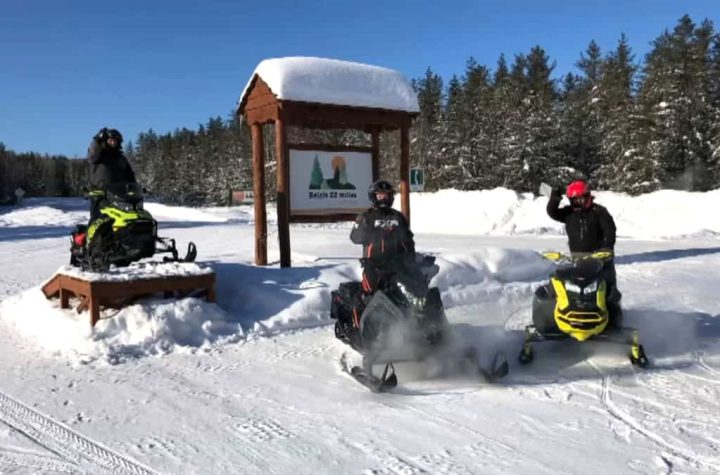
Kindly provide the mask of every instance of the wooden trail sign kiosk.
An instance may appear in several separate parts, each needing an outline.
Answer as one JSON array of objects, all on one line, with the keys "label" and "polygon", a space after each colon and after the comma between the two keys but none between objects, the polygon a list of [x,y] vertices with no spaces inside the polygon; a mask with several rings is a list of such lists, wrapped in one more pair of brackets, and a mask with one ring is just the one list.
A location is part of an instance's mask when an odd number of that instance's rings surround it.
[{"label": "wooden trail sign kiosk", "polygon": [[[322,222],[352,220],[358,212],[369,204],[366,194],[367,185],[379,177],[379,138],[382,131],[400,130],[401,143],[400,166],[400,187],[401,211],[410,220],[409,188],[409,130],[413,119],[419,112],[416,94],[408,81],[399,72],[374,66],[322,58],[291,57],[265,60],[258,65],[239,100],[237,114],[243,116],[251,128],[252,140],[255,229],[255,265],[267,265],[267,223],[266,218],[264,144],[261,126],[274,122],[275,132],[275,155],[277,159],[277,219],[281,267],[290,267],[291,261],[289,222]],[[335,145],[294,145],[287,142],[287,126],[326,129],[356,129],[371,134],[371,147],[344,147]],[[333,178],[326,179],[323,175],[321,160],[325,164],[330,163]],[[325,206],[316,202],[334,199],[338,203]],[[348,178],[350,168],[357,181]]]}]

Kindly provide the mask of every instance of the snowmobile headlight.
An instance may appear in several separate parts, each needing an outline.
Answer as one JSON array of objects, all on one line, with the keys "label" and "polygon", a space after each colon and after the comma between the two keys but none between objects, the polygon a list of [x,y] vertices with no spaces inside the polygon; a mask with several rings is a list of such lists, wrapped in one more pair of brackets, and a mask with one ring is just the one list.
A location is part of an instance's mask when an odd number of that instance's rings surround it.
[{"label": "snowmobile headlight", "polygon": [[565,287],[568,292],[581,293],[582,293],[582,290],[580,286],[576,284],[568,282],[565,282]]},{"label": "snowmobile headlight", "polygon": [[585,294],[588,294],[596,292],[598,287],[598,281],[596,280],[585,286],[584,291]]}]

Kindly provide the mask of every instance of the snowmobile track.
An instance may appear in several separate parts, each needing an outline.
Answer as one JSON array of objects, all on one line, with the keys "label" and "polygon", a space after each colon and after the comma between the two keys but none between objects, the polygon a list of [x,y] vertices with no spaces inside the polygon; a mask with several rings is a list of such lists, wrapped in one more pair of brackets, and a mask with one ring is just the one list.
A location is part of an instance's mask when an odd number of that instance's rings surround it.
[{"label": "snowmobile track", "polygon": [[698,352],[694,354],[694,358],[697,364],[704,370],[711,375],[717,378],[720,378],[720,372],[705,361],[704,352]]},{"label": "snowmobile track", "polygon": [[[716,473],[720,473],[720,464],[706,460],[692,453],[686,453],[686,451],[673,445],[665,440],[658,434],[646,428],[632,416],[624,412],[614,404],[611,398],[611,391],[610,376],[605,373],[595,364],[591,361],[588,362],[598,373],[601,377],[602,392],[601,397],[602,404],[610,415],[622,423],[628,426],[631,430],[652,441],[669,452],[671,454],[695,466],[701,466],[712,469]],[[664,456],[662,458],[668,463]]]},{"label": "snowmobile track", "polygon": [[117,453],[85,437],[62,424],[40,413],[5,394],[0,391],[0,420],[37,443],[68,461],[75,464],[80,471],[95,472],[102,471],[114,473],[143,474],[155,474],[152,470]]},{"label": "snowmobile track", "polygon": [[70,474],[78,472],[78,467],[68,462],[45,456],[9,449],[4,447],[0,447],[0,469],[13,473],[15,468],[20,469],[30,469],[37,473],[68,473]]}]

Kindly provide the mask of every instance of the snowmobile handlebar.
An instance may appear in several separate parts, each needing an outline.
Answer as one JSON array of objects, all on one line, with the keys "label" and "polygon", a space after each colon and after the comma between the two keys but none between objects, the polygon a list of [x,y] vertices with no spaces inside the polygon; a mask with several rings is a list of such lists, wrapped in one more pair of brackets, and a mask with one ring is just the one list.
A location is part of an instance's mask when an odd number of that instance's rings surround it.
[{"label": "snowmobile handlebar", "polygon": [[601,249],[594,252],[580,253],[571,253],[570,255],[560,252],[555,251],[543,252],[542,257],[555,263],[560,264],[571,264],[586,259],[596,259],[604,263],[614,259],[614,251],[607,249]]}]

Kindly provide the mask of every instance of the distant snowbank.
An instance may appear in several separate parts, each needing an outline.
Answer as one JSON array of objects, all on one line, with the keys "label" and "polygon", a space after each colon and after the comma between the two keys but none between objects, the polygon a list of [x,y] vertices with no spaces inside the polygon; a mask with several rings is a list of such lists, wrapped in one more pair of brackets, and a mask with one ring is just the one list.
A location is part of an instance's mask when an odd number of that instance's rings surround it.
[{"label": "distant snowbank", "polygon": [[172,206],[153,202],[149,202],[145,204],[145,209],[151,213],[156,220],[167,222],[182,222],[205,223],[211,223],[226,222],[229,218],[221,216],[217,216],[208,212],[203,208],[195,208]]},{"label": "distant snowbank", "polygon": [[[545,210],[548,198],[535,196],[529,193],[521,194],[502,188],[492,190],[474,191],[444,190],[433,193],[411,193],[411,216],[413,232],[420,233],[471,235],[556,235],[564,233],[563,225],[550,219]],[[596,202],[606,207],[614,217],[619,237],[641,239],[657,239],[696,236],[720,235],[720,213],[711,212],[720,206],[720,190],[698,193],[669,190],[664,190],[634,197],[616,192],[596,192]]]},{"label": "distant snowbank", "polygon": [[[500,188],[491,190],[471,191],[445,190],[433,193],[411,193],[411,215],[413,232],[418,233],[464,235],[564,235],[563,225],[550,219],[545,212],[547,198]],[[720,214],[711,211],[720,207],[720,190],[698,193],[664,190],[634,197],[616,192],[596,192],[596,202],[608,208],[615,220],[619,237],[639,239],[665,239],[720,235]],[[29,199],[32,205],[18,208],[11,208],[4,214],[0,208],[0,227],[43,226],[69,226],[87,221],[86,205],[79,199],[55,199]],[[173,206],[150,202],[145,206],[160,223],[226,223],[253,224],[253,206],[193,208]],[[273,227],[276,222],[274,209],[271,204],[268,208],[268,224]]]},{"label": "distant snowbank", "polygon": [[[51,226],[66,226],[71,227],[83,222],[87,221],[88,212],[72,211],[49,206],[42,205],[40,206],[27,206],[10,208],[8,212],[0,215],[0,227]],[[0,208],[0,212],[4,209]]]}]

